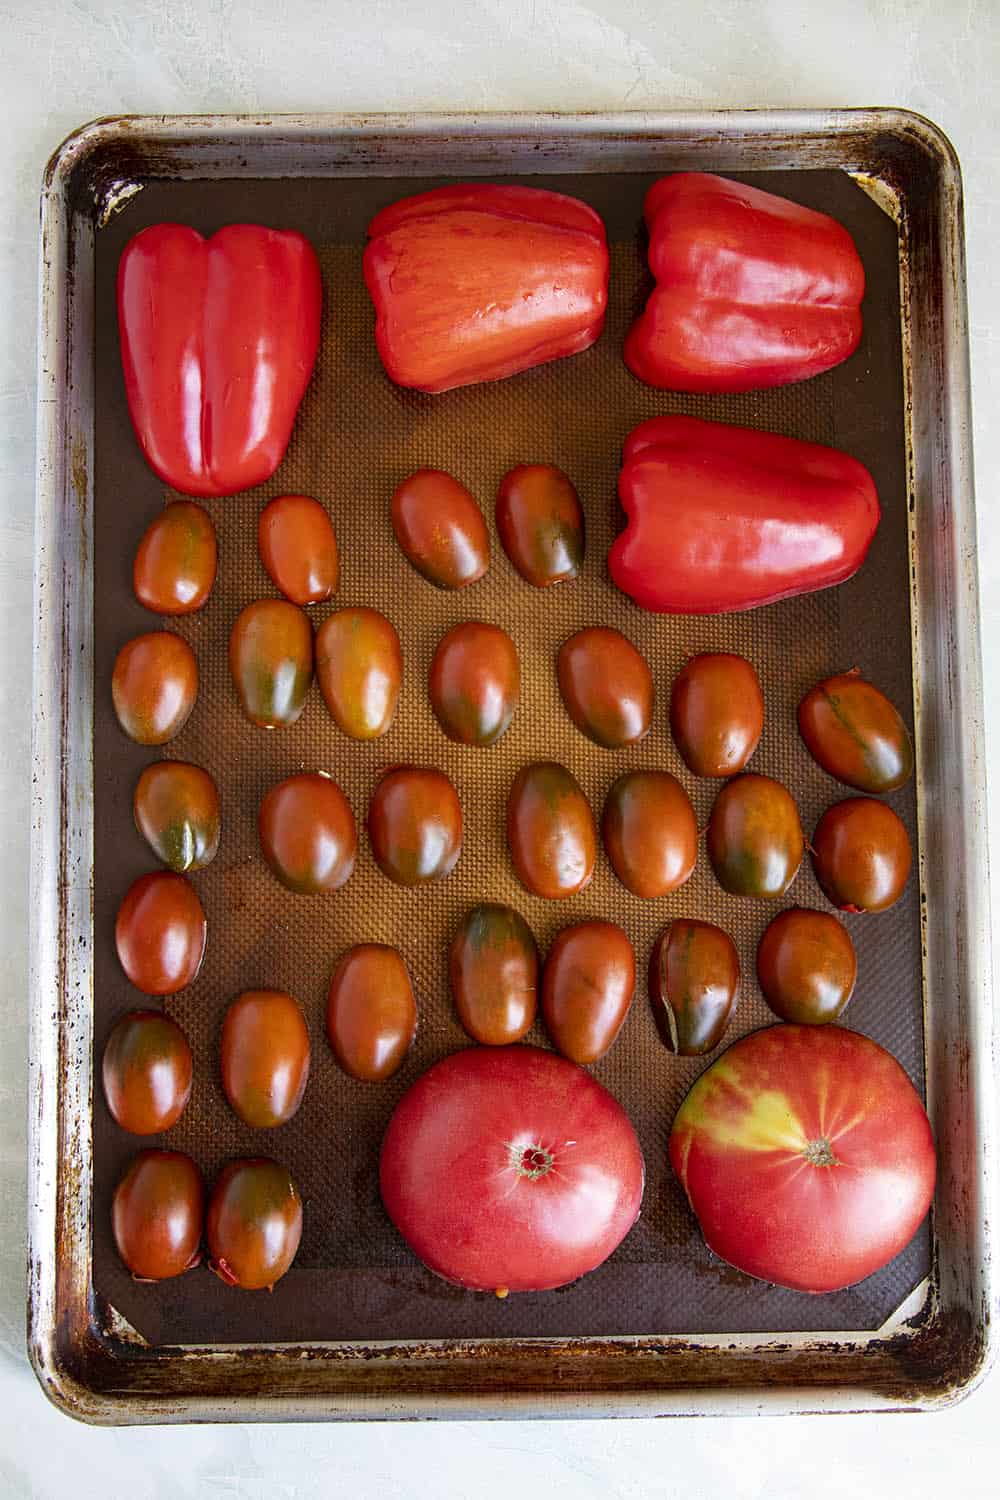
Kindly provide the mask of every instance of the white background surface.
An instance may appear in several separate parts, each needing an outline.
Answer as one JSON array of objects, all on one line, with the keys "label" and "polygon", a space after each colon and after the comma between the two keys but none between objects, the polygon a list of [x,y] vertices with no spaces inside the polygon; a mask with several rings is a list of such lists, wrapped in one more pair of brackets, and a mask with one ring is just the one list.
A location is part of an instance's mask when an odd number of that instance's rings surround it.
[{"label": "white background surface", "polygon": [[[577,0],[483,0],[470,5],[391,0],[130,0],[0,0],[0,98],[6,119],[0,161],[0,735],[0,988],[5,1020],[0,1055],[0,1494],[6,1497],[268,1497],[328,1496],[565,1497],[665,1495],[745,1497],[982,1497],[1000,1494],[1000,1372],[960,1407],[932,1417],[633,1422],[88,1430],[48,1407],[25,1364],[23,1262],[28,786],[37,192],[43,163],[64,135],[90,117],[125,112],[429,109],[597,109],[738,106],[900,105],[925,113],[942,125],[958,150],[965,175],[989,750],[1000,745],[1000,516],[994,477],[1000,462],[1000,281],[996,272],[1000,228],[999,0],[746,0]],[[991,839],[995,870],[1000,840],[994,815]]]}]

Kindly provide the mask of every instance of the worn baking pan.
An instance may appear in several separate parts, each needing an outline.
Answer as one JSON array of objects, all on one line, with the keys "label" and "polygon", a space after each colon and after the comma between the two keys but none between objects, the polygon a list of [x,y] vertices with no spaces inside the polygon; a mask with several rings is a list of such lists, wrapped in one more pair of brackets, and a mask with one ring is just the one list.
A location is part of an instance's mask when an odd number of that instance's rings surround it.
[{"label": "worn baking pan", "polygon": [[[355,1417],[586,1415],[931,1408],[965,1393],[987,1368],[993,1299],[988,1210],[994,1136],[983,749],[960,182],[953,150],[933,124],[900,111],[813,113],[120,119],[85,126],[52,157],[43,185],[34,723],[29,1348],[42,1388],[69,1413],[92,1422]],[[597,1071],[634,1114],[651,1173],[642,1220],[609,1264],[562,1293],[497,1301],[444,1288],[413,1262],[379,1208],[372,1161],[389,1109],[420,1068],[462,1042],[443,985],[441,937],[475,896],[514,896],[498,826],[512,768],[558,745],[596,805],[620,765],[582,746],[559,716],[546,650],[571,629],[599,618],[625,625],[653,663],[662,708],[640,759],[672,756],[663,722],[662,691],[687,651],[728,644],[756,659],[773,723],[761,746],[762,766],[794,785],[807,826],[836,795],[786,729],[799,691],[858,658],[914,718],[917,784],[895,802],[918,844],[919,878],[897,912],[854,927],[863,978],[849,1019],[895,1051],[925,1095],[939,1150],[940,1178],[931,1221],[890,1268],[847,1293],[816,1299],[751,1282],[708,1256],[662,1159],[668,1119],[699,1066],[665,1054],[639,996],[623,1038]],[[212,934],[205,970],[175,1010],[196,1047],[197,1099],[170,1137],[211,1175],[225,1156],[264,1148],[286,1157],[305,1193],[308,1224],[297,1264],[270,1298],[230,1292],[202,1271],[161,1287],[135,1287],[115,1258],[107,1226],[110,1189],[131,1148],[103,1110],[93,1068],[112,1018],[131,1003],[109,936],[126,883],[149,864],[129,826],[129,792],[144,756],[115,730],[106,688],[115,649],[147,624],[127,585],[133,545],[164,495],[129,437],[110,294],[119,249],[143,224],[174,216],[208,230],[234,218],[301,226],[318,247],[327,289],[323,352],[285,463],[271,485],[213,508],[226,567],[209,608],[184,626],[203,664],[200,709],[171,750],[219,771],[227,817],[224,853],[199,879]],[[641,417],[673,408],[769,427],[851,448],[876,474],[886,516],[869,563],[844,589],[716,621],[642,619],[606,582],[601,559],[617,526],[612,484],[621,437]],[[469,175],[541,180],[588,198],[606,217],[615,266],[608,332],[586,356],[443,399],[396,392],[379,371],[358,270],[364,223],[377,206],[425,183]],[[863,355],[801,388],[705,401],[641,389],[621,368],[620,337],[645,286],[638,224],[642,190],[656,175],[684,168],[743,175],[842,216],[863,250],[869,282]],[[534,708],[486,758],[436,741],[419,682],[435,638],[470,609],[434,603],[376,537],[391,484],[421,462],[457,470],[483,498],[505,466],[528,457],[552,459],[574,473],[588,508],[587,574],[540,615],[499,563],[478,589],[475,612],[519,631]],[[315,702],[295,729],[256,738],[241,728],[225,677],[224,640],[236,607],[266,588],[250,543],[261,499],[296,488],[323,494],[335,512],[349,598],[370,600],[406,623],[407,693],[392,745],[349,758]],[[431,757],[450,771],[482,826],[480,851],[419,910],[367,868],[350,883],[353,905],[321,907],[279,893],[253,856],[252,812],[267,782],[299,764],[333,764],[358,812],[382,763]],[[414,1059],[385,1092],[346,1084],[325,1052],[318,1018],[329,965],[364,920],[368,937],[408,944],[424,1017]],[[256,981],[294,989],[313,1025],[315,1067],[306,1105],[277,1142],[246,1139],[226,1112],[215,1077],[215,1032],[227,997]],[[614,912],[632,931],[641,965],[654,931],[681,906],[629,899],[604,870],[571,916]],[[752,903],[725,908],[747,972],[767,913]],[[568,917],[517,894],[544,947]],[[734,1035],[768,1019],[758,994],[747,984]],[[709,915],[722,899],[702,870],[684,897]],[[804,872],[796,900],[818,901]]]}]

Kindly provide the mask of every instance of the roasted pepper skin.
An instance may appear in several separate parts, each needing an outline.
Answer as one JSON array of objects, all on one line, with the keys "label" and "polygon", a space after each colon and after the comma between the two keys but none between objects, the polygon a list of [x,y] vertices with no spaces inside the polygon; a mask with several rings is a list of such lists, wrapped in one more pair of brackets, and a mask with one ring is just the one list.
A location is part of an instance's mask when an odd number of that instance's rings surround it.
[{"label": "roasted pepper skin", "polygon": [[123,372],[131,420],[147,462],[164,482],[185,494],[201,497],[228,495],[264,482],[274,473],[287,447],[296,413],[312,372],[319,342],[322,295],[321,275],[315,252],[302,234],[244,224],[228,225],[207,239],[190,227],[163,222],[139,232],[124,249],[118,267],[117,298]]},{"label": "roasted pepper skin", "polygon": [[548,190],[506,185],[475,183],[439,188],[397,201],[377,214],[368,227],[369,241],[364,257],[364,277],[376,311],[375,341],[387,375],[398,385],[435,393],[463,385],[501,379],[548,361],[583,351],[601,335],[606,311],[609,258],[604,224],[594,209],[574,198]]},{"label": "roasted pepper skin", "polygon": [[644,214],[649,233],[649,265],[657,283],[643,312],[626,337],[624,356],[628,368],[642,381],[659,388],[695,393],[732,392],[773,387],[810,378],[840,363],[856,350],[863,330],[860,307],[865,287],[864,268],[849,232],[833,218],[765,191],[710,174],[680,173],[658,180],[646,195]]},{"label": "roasted pepper skin", "polygon": [[608,563],[612,581],[646,610],[669,613],[710,614],[747,609],[844,582],[860,568],[878,525],[880,508],[874,481],[861,463],[839,450],[768,433],[682,416],[661,416],[640,424],[627,438],[618,489],[629,524],[611,546]]}]

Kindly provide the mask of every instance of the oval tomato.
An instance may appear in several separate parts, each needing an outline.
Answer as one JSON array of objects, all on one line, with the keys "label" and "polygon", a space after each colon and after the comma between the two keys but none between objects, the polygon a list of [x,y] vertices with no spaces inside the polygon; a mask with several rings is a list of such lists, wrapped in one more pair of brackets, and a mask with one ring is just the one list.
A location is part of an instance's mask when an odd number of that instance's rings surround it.
[{"label": "oval tomato", "polygon": [[828,913],[791,907],[780,913],[763,933],[757,949],[756,966],[760,987],[771,1010],[782,1020],[804,1024],[825,1024],[837,1019],[851,998],[857,976],[857,961],[853,943],[845,927]]},{"label": "oval tomato", "polygon": [[429,675],[429,695],[434,713],[448,737],[461,744],[491,746],[507,731],[517,707],[520,689],[520,667],[515,643],[506,632],[494,625],[469,621],[454,627],[441,640],[435,652]]},{"label": "oval tomato", "polygon": [[847,799],[830,807],[821,818],[813,835],[812,858],[817,879],[827,898],[839,909],[851,912],[879,912],[891,907],[902,895],[910,873],[912,852],[907,830],[898,815],[885,804],[867,796]]},{"label": "oval tomato", "polygon": [[783,895],[798,874],[805,843],[796,805],[786,787],[766,776],[746,772],[723,785],[713,805],[707,832],[707,850],[718,882],[730,894],[775,899]]},{"label": "oval tomato", "polygon": [[545,961],[542,989],[542,1010],[547,1029],[560,1053],[580,1065],[595,1063],[610,1049],[625,1021],[632,1002],[635,980],[635,956],[630,940],[622,928],[606,921],[590,920],[565,928],[555,938]]},{"label": "oval tomato", "polygon": [[619,1103],[583,1069],[553,1054],[522,1045],[499,1048],[468,1048],[437,1063],[409,1088],[391,1118],[381,1151],[380,1183],[383,1202],[393,1222],[419,1258],[437,1275],[467,1288],[493,1291],[544,1290],[564,1285],[600,1265],[618,1247],[639,1214],[644,1180],[643,1158],[633,1126]]},{"label": "oval tomato", "polygon": [[461,854],[463,829],[461,803],[453,785],[442,771],[403,766],[390,771],[380,780],[371,798],[368,816],[368,832],[373,854],[379,867],[388,878],[403,886],[413,886],[445,878],[453,869]]},{"label": "oval tomato", "polygon": [[696,1081],[677,1113],[670,1138],[670,1159],[711,1250],[736,1268],[763,1280],[803,1292],[826,1292],[850,1286],[882,1267],[905,1247],[929,1210],[937,1168],[930,1126],[917,1092],[897,1061],[874,1041],[839,1026],[778,1025],[739,1039]]},{"label": "oval tomato", "polygon": [[514,567],[529,584],[541,588],[576,577],[583,563],[585,544],[584,515],[576,490],[566,475],[552,464],[523,464],[509,471],[501,482],[496,503],[496,522],[502,545]]},{"label": "oval tomato", "polygon": [[180,733],[194,708],[198,693],[199,679],[197,660],[191,648],[181,637],[170,631],[157,631],[135,637],[122,647],[115,661],[112,677],[112,694],[115,711],[122,729],[133,740],[142,745],[162,745]]},{"label": "oval tomato", "polygon": [[615,749],[634,744],[643,739],[650,727],[654,701],[654,683],[648,663],[634,645],[618,631],[607,627],[591,627],[580,631],[563,643],[557,657],[557,673],[560,692],[568,713],[582,733],[603,748]]},{"label": "oval tomato", "polygon": [[477,1042],[495,1047],[518,1041],[533,1025],[537,1009],[538,955],[534,936],[524,919],[513,908],[495,903],[483,903],[466,912],[449,950],[449,977],[457,1015],[465,1031]]},{"label": "oval tomato", "polygon": [[258,813],[258,833],[263,854],[274,875],[289,891],[310,895],[334,891],[344,885],[354,871],[357,849],[357,834],[354,815],[343,792],[326,772],[303,773],[288,777],[269,790],[262,801]]},{"label": "oval tomato", "polygon": [[417,1009],[409,974],[401,956],[394,948],[379,944],[361,944],[348,951],[340,958],[330,984],[326,1017],[327,1035],[338,1064],[349,1076],[364,1081],[382,1081],[392,1076],[403,1062],[416,1034]]},{"label": "oval tomato", "polygon": [[112,1201],[112,1229],[119,1255],[137,1280],[158,1281],[181,1274],[199,1263],[204,1213],[204,1194],[201,1176],[192,1158],[180,1152],[147,1149],[134,1156],[117,1186]]},{"label": "oval tomato", "polygon": [[213,522],[203,507],[191,501],[173,501],[153,520],[141,539],[133,564],[133,587],[137,598],[148,610],[167,615],[181,615],[202,609],[215,582],[217,563],[217,543]]},{"label": "oval tomato", "polygon": [[677,919],[668,925],[655,942],[650,957],[648,975],[649,993],[658,1030],[669,1049],[681,1056],[695,1056],[709,1052],[718,1045],[730,1021],[739,990],[740,972],[738,953],[729,935],[716,926],[697,919]]},{"label": "oval tomato", "polygon": [[592,880],[596,858],[596,830],[590,806],[575,777],[563,766],[554,762],[538,762],[521,768],[512,786],[507,807],[507,837],[515,872],[523,885],[534,894],[550,899],[569,897],[583,890]]},{"label": "oval tomato", "polygon": [[798,727],[808,749],[820,766],[837,779],[864,792],[878,794],[900,787],[911,777],[913,768],[913,745],[903,719],[889,699],[855,670],[826,679],[805,695],[798,708]]},{"label": "oval tomato", "polygon": [[287,1272],[297,1252],[301,1237],[303,1217],[301,1198],[287,1169],[269,1158],[250,1158],[231,1161],[223,1168],[213,1188],[206,1216],[206,1236],[211,1257],[210,1268],[228,1285],[250,1290],[273,1289],[274,1284]]},{"label": "oval tomato", "polygon": [[127,1013],[118,1020],[108,1038],[102,1059],[102,1081],[109,1111],[120,1127],[136,1135],[155,1134],[170,1128],[181,1116],[189,1100],[192,1085],[193,1061],[190,1047],[180,1027],[163,1012],[144,1010]]},{"label": "oval tomato", "polygon": [[258,524],[258,549],[262,563],[275,585],[288,600],[300,606],[321,602],[329,598],[337,586],[339,571],[338,553],[335,535],[328,513],[318,501],[305,495],[289,494],[272,499],[262,510]]},{"label": "oval tomato", "polygon": [[220,1043],[221,1073],[225,1095],[236,1114],[252,1128],[274,1128],[293,1118],[301,1103],[310,1070],[310,1039],[301,1007],[291,995],[278,991],[246,991],[231,1003],[225,1016]]},{"label": "oval tomato", "polygon": [[752,663],[734,653],[705,653],[692,657],[676,676],[671,693],[670,720],[672,734],[683,760],[695,775],[710,777],[730,777],[743,770],[756,750],[763,729],[764,703],[760,683]]},{"label": "oval tomato", "polygon": [[355,739],[372,740],[388,732],[395,717],[402,679],[402,658],[399,638],[392,623],[376,610],[366,607],[339,609],[324,621],[316,636],[316,675],[324,701],[332,718],[342,732]]},{"label": "oval tomato", "polygon": [[262,599],[243,608],[232,628],[229,645],[229,666],[242,710],[251,723],[260,727],[272,728],[294,724],[302,713],[313,675],[313,636],[311,623],[302,609],[286,600]]},{"label": "oval tomato", "polygon": [[468,489],[449,474],[441,470],[421,469],[412,474],[399,485],[391,500],[391,517],[393,528],[402,551],[414,568],[431,583],[440,589],[457,590],[473,584],[485,574],[490,560],[489,534],[481,511]]},{"label": "oval tomato", "polygon": [[136,826],[158,858],[177,873],[201,869],[210,863],[218,851],[220,832],[220,810],[218,790],[212,777],[200,767],[181,761],[161,761],[146,767],[141,774],[134,792],[133,809]]},{"label": "oval tomato", "polygon": [[681,783],[669,771],[635,770],[621,775],[609,791],[602,814],[602,834],[607,854],[618,878],[633,894],[650,900],[670,893],[689,880],[697,861],[698,829],[693,807]]},{"label": "oval tomato", "polygon": [[204,910],[194,889],[184,876],[161,870],[141,877],[130,886],[119,908],[115,929],[116,950],[125,974],[138,989],[149,995],[173,995],[194,981],[200,969],[206,947],[207,923]]}]

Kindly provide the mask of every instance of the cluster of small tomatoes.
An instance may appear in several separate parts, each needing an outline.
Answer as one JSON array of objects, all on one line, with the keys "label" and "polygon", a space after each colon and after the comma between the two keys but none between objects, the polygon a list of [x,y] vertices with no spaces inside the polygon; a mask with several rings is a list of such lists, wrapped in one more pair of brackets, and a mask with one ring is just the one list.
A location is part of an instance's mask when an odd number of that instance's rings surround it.
[{"label": "cluster of small tomatoes", "polygon": [[[336,610],[315,633],[304,608],[328,599],[338,584],[337,544],[327,511],[312,498],[286,494],[263,508],[257,533],[261,560],[283,597],[258,600],[240,612],[231,632],[229,662],[240,706],[252,724],[274,728],[297,720],[314,674],[335,724],[356,740],[378,739],[394,722],[403,671],[399,637],[387,617],[368,607]],[[574,1064],[592,1064],[612,1046],[633,1001],[636,957],[626,932],[612,921],[582,921],[559,932],[542,966],[528,923],[511,907],[486,903],[467,911],[451,946],[448,969],[457,1016],[470,1037],[489,1048],[519,1041],[541,1012],[556,1048]],[[201,1177],[190,1157],[151,1149],[134,1158],[114,1194],[113,1225],[119,1252],[136,1277],[157,1281],[195,1265],[205,1236],[212,1267],[226,1282],[246,1288],[273,1286],[293,1261],[302,1231],[302,1201],[286,1169],[270,1159],[238,1159],[223,1170],[205,1207]],[[720,886],[735,895],[779,897],[793,882],[807,847],[793,798],[778,781],[745,771],[764,729],[764,697],[753,665],[730,652],[689,659],[672,685],[669,721],[678,750],[692,774],[723,780],[707,828],[707,853]],[[877,795],[902,785],[912,772],[912,748],[900,714],[873,685],[852,672],[820,683],[799,705],[799,730],[819,765],[861,794],[826,811],[809,845],[819,883],[836,908],[879,912],[899,898],[910,870],[910,846],[903,823]],[[187,872],[204,868],[219,850],[219,793],[207,770],[178,760],[161,760],[143,770],[134,792],[135,824],[165,869],[136,880],[120,906],[115,932],[118,957],[129,980],[147,996],[170,997],[196,979],[204,954],[208,923]],[[221,1038],[221,1080],[231,1107],[249,1127],[270,1128],[290,1120],[301,1103],[310,1070],[309,1033],[298,1001],[281,991],[241,993],[227,1011]],[[655,899],[678,889],[695,870],[700,835],[688,793],[669,771],[633,769],[615,781],[604,804],[599,833],[616,876],[636,896]],[[600,836],[587,798],[568,769],[552,761],[522,767],[508,795],[507,835],[514,870],[526,890],[551,900],[571,896],[590,883]],[[385,1080],[399,1068],[416,1034],[417,1008],[405,962],[394,948],[363,943],[342,956],[327,1002],[327,1036],[339,1065],[355,1079]],[[719,1044],[740,987],[739,962],[731,937],[709,922],[678,918],[663,930],[650,957],[649,989],[664,1042],[678,1054],[699,1056]],[[316,894],[339,889],[354,871],[358,845],[355,817],[343,792],[325,772],[291,775],[268,791],[257,812],[261,853],[278,880],[292,892]],[[455,787],[440,770],[403,765],[385,774],[373,791],[366,820],[373,856],[386,878],[410,886],[446,877],[462,853],[462,809]],[[820,1024],[837,1018],[850,998],[858,969],[850,936],[833,914],[795,908],[780,912],[760,940],[756,970],[765,998],[783,1020]],[[655,688],[648,663],[620,631],[594,626],[565,640],[555,661],[560,692],[570,719],[594,743],[613,750],[641,741],[651,726]],[[433,655],[429,699],[445,734],[461,744],[489,747],[507,731],[519,704],[520,669],[516,644],[496,625],[471,620],[449,630]],[[192,1090],[192,1054],[181,1028],[162,1011],[144,1009],[122,1016],[109,1037],[103,1059],[104,1097],[118,1125],[139,1136],[162,1132],[179,1120]],[[457,590],[481,578],[489,564],[489,533],[475,498],[449,474],[423,469],[401,484],[391,502],[392,527],[407,559],[434,586]],[[522,465],[503,478],[497,498],[497,530],[511,561],[528,584],[543,588],[577,575],[584,555],[584,515],[571,481],[549,465]],[[197,697],[197,661],[180,636],[162,629],[127,642],[116,660],[111,688],[121,728],[140,744],[163,745],[182,729]],[[147,530],[135,557],[134,592],[147,609],[174,616],[202,608],[214,583],[218,553],[210,516],[193,501],[170,502]],[[533,1144],[516,1169],[531,1180],[552,1166]]]}]

